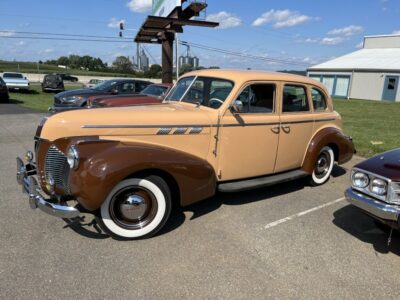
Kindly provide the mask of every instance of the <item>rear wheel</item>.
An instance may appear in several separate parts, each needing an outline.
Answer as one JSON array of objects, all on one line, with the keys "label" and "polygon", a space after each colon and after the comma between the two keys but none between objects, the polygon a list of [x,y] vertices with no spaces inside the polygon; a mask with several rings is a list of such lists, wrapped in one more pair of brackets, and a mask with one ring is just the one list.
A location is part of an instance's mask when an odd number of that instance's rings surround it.
[{"label": "rear wheel", "polygon": [[309,178],[309,183],[313,186],[321,185],[328,181],[332,171],[334,163],[334,153],[331,147],[327,146],[324,146],[320,151],[317,157],[312,174]]},{"label": "rear wheel", "polygon": [[108,233],[114,237],[122,239],[138,239],[150,237],[157,233],[165,224],[171,212],[171,194],[168,186],[162,178],[157,176],[149,176],[144,178],[137,178],[127,179],[122,181],[114,187],[100,208],[100,226]]}]

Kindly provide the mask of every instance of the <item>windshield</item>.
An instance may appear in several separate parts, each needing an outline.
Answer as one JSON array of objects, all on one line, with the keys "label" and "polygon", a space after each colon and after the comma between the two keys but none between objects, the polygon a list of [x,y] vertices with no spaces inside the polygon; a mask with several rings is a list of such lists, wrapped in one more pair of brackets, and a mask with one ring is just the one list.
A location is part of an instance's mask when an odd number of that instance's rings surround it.
[{"label": "windshield", "polygon": [[4,73],[3,76],[3,78],[11,78],[22,79],[23,77],[23,75],[18,73]]},{"label": "windshield", "polygon": [[146,95],[157,96],[155,97],[163,96],[165,96],[164,95],[168,88],[167,86],[154,85],[150,85],[148,86],[139,93],[141,94]]},{"label": "windshield", "polygon": [[109,80],[105,81],[99,84],[92,88],[92,89],[102,91],[106,91],[110,90],[111,87],[117,83],[117,81],[113,80]]},{"label": "windshield", "polygon": [[224,102],[232,90],[233,88],[233,82],[223,79],[207,77],[197,77],[191,76],[180,79],[166,98],[167,101],[180,101],[193,103],[197,103],[201,105],[216,109],[220,107]]}]

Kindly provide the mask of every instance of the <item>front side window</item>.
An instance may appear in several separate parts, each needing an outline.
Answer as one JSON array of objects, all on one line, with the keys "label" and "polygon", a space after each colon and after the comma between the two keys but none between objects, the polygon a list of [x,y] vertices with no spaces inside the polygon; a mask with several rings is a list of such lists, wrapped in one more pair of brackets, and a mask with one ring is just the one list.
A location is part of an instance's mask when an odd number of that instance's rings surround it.
[{"label": "front side window", "polygon": [[130,82],[126,82],[126,83],[121,84],[116,87],[119,93],[126,94],[130,93],[134,93],[135,91],[135,87],[134,83]]},{"label": "front side window", "polygon": [[180,101],[198,104],[204,106],[217,109],[223,104],[232,90],[233,84],[231,81],[223,79],[207,77],[196,77],[192,76],[190,77],[186,77],[180,80],[173,88],[165,100],[170,101]]},{"label": "front side window", "polygon": [[283,95],[282,112],[304,112],[309,111],[309,106],[307,96],[306,88],[302,86],[290,85],[285,85],[283,91]]},{"label": "front side window", "polygon": [[275,84],[252,84],[254,85],[247,86],[240,94],[236,100],[241,102],[242,106],[241,113],[272,113],[274,110],[275,88]]},{"label": "front side window", "polygon": [[319,90],[315,88],[312,88],[311,93],[312,98],[313,106],[314,111],[325,111],[327,107],[326,102],[326,100],[324,94]]}]

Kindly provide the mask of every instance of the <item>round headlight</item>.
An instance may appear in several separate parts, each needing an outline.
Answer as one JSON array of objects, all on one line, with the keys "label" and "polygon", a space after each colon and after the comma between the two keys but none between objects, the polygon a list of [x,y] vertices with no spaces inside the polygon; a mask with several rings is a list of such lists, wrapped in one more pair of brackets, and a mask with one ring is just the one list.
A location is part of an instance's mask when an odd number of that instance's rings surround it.
[{"label": "round headlight", "polygon": [[67,161],[71,169],[75,169],[78,167],[79,161],[79,153],[75,146],[73,145],[69,147],[67,154]]},{"label": "round headlight", "polygon": [[370,187],[370,191],[376,194],[381,196],[386,194],[387,192],[387,182],[381,179],[376,178],[372,180]]},{"label": "round headlight", "polygon": [[365,174],[361,172],[355,172],[352,177],[352,183],[354,187],[360,188],[364,188],[368,186],[369,182],[369,177]]}]

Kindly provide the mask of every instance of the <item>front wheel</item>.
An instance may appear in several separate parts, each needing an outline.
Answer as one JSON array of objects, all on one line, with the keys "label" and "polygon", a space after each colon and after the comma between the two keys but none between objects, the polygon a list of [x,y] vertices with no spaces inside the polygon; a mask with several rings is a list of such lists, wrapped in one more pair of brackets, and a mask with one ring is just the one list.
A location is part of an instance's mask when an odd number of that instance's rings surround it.
[{"label": "front wheel", "polygon": [[328,181],[332,171],[334,163],[334,153],[331,147],[327,146],[324,146],[320,151],[316,160],[313,171],[309,178],[309,182],[312,186],[316,186],[321,185]]},{"label": "front wheel", "polygon": [[150,237],[157,233],[165,224],[171,212],[171,194],[167,184],[161,177],[155,176],[149,176],[142,178],[134,178],[124,180],[117,184],[109,194],[100,209],[100,214],[99,223],[103,230],[114,237],[122,239],[138,239]]}]

